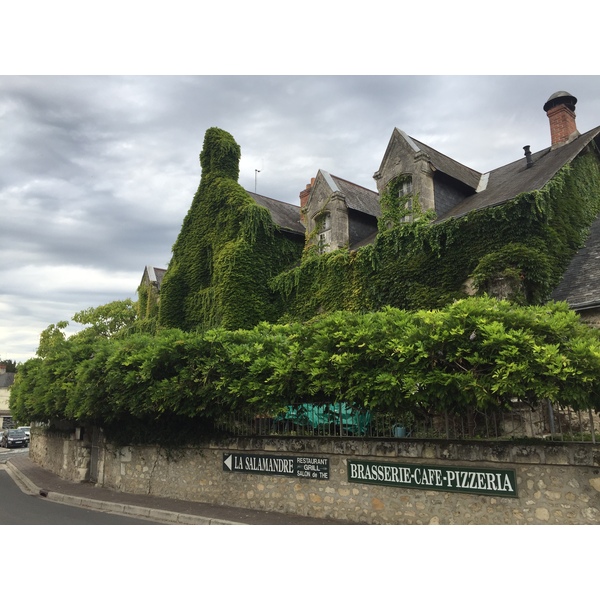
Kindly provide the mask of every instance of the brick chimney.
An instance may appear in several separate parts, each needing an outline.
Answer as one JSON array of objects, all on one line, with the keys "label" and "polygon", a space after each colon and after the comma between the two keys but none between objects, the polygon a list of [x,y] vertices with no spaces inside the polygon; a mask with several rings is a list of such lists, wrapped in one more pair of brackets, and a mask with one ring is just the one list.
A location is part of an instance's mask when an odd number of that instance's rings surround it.
[{"label": "brick chimney", "polygon": [[575,105],[578,99],[564,91],[560,91],[553,94],[544,105],[543,109],[546,112],[550,122],[551,138],[551,144],[553,149],[569,142],[576,138],[579,134],[576,127]]},{"label": "brick chimney", "polygon": [[306,188],[300,192],[299,196],[300,198],[300,204],[301,208],[304,208],[308,200],[309,195],[313,185],[314,185],[315,178],[313,176],[310,183],[306,185]]},{"label": "brick chimney", "polygon": [[304,214],[303,210],[307,204],[309,196],[315,181],[315,179],[313,176],[310,183],[306,185],[306,188],[300,192],[299,196],[300,198],[301,220],[304,221]]},{"label": "brick chimney", "polygon": [[5,374],[7,369],[6,364],[4,363],[0,363],[0,374]]}]

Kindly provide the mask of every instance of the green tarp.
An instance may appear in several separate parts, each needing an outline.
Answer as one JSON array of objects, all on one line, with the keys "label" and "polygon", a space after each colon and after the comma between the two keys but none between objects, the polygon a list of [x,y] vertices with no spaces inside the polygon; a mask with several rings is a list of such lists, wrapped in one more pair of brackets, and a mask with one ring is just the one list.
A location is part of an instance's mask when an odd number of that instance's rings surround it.
[{"label": "green tarp", "polygon": [[316,431],[331,430],[336,428],[346,435],[366,435],[371,417],[368,411],[362,412],[352,408],[344,403],[320,405],[312,404],[289,405],[285,414],[277,418],[278,421],[286,421],[295,425]]}]

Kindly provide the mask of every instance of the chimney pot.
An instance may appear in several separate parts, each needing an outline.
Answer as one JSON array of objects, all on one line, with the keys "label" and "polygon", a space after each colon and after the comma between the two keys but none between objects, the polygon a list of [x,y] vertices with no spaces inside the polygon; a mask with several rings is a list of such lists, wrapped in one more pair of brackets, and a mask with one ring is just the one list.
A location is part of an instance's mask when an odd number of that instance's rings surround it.
[{"label": "chimney pot", "polygon": [[526,167],[527,168],[528,168],[532,167],[534,163],[533,162],[529,144],[523,147],[523,148],[525,152],[526,162],[527,162]]}]

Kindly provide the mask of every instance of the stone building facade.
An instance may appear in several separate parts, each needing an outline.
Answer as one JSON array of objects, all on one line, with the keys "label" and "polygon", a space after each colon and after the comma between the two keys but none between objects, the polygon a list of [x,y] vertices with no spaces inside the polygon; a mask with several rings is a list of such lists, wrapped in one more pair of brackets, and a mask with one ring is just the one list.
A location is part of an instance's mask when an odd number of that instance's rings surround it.
[{"label": "stone building facade", "polygon": [[6,363],[0,363],[0,428],[9,427],[13,425],[9,404],[10,393],[10,389],[13,383],[14,383],[15,373],[11,373],[7,372]]},{"label": "stone building facade", "polygon": [[377,233],[378,225],[378,218],[381,212],[377,193],[330,174],[320,169],[317,176],[311,180],[311,184],[300,194],[301,210],[306,228],[306,239],[308,245],[316,246],[320,252],[329,252],[342,248],[353,248]]}]

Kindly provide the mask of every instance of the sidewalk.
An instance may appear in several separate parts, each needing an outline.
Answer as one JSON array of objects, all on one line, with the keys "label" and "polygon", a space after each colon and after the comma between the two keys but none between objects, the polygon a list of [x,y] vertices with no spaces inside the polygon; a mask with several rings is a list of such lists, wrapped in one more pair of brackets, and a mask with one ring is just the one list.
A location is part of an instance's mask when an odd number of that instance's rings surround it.
[{"label": "sidewalk", "polygon": [[348,525],[345,522],[224,506],[144,495],[124,493],[97,486],[91,483],[77,483],[65,480],[33,463],[25,453],[10,456],[5,454],[0,455],[0,465],[4,463],[7,471],[26,493],[41,496],[51,501],[107,512],[112,512],[137,517],[145,518],[167,524],[198,525]]}]

